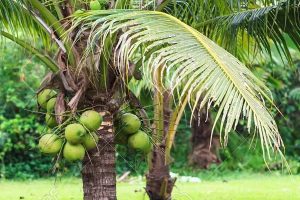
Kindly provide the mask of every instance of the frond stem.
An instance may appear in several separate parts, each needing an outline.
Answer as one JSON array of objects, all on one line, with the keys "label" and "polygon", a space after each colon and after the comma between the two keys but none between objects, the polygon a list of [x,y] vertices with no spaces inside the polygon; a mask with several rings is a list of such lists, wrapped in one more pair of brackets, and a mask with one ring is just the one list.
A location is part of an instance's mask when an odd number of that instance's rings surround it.
[{"label": "frond stem", "polygon": [[[56,17],[40,2],[37,0],[28,0],[35,9],[37,9],[42,16],[46,21],[48,21],[60,38],[63,38],[65,32],[62,26],[62,25]],[[68,54],[68,58],[71,64],[73,65],[75,64],[75,60],[74,55],[72,51],[72,46],[68,40],[67,38],[65,44]]]},{"label": "frond stem", "polygon": [[38,57],[48,68],[54,72],[56,72],[60,69],[58,67],[52,59],[42,54],[35,48],[29,44],[22,40],[6,32],[2,31],[0,31],[0,35],[1,35],[11,40],[21,46],[25,49],[27,50]]},{"label": "frond stem", "polygon": [[168,162],[170,161],[170,154],[171,150],[174,140],[177,128],[179,124],[179,122],[181,118],[185,108],[188,102],[188,96],[186,93],[183,97],[183,101],[179,103],[172,114],[170,119],[166,140],[166,146],[165,157],[165,161]]},{"label": "frond stem", "polygon": [[165,0],[155,8],[155,11],[162,11],[165,7],[171,0]]}]

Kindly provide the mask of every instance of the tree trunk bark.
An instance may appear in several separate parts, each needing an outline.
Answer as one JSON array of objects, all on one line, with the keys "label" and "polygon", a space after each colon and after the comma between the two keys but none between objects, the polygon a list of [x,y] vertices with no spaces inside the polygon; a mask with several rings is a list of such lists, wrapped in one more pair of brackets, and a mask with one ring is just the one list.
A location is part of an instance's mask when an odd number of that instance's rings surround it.
[{"label": "tree trunk bark", "polygon": [[98,149],[91,150],[85,157],[83,163],[82,176],[83,182],[84,200],[116,200],[116,183],[115,160],[115,147],[114,142],[113,121],[113,117],[111,113],[106,111],[99,112],[103,117],[103,122],[100,128],[97,132],[99,136]]},{"label": "tree trunk bark", "polygon": [[[205,108],[201,110],[203,111],[195,110],[192,121],[192,130],[191,143],[192,149],[189,155],[189,164],[201,168],[207,169],[212,163],[218,164],[221,162],[218,155],[218,150],[220,147],[219,139],[218,136],[213,136],[211,141],[212,127],[212,121],[209,113],[205,113],[207,112]],[[212,146],[210,148],[210,141]]]},{"label": "tree trunk bark", "polygon": [[151,161],[152,165],[147,175],[146,176],[147,181],[146,184],[146,191],[150,199],[151,200],[171,200],[171,196],[172,192],[176,179],[171,177],[169,173],[169,165],[165,163],[165,147],[163,144],[155,147],[152,153],[152,159]]},{"label": "tree trunk bark", "polygon": [[167,90],[164,94],[163,101],[164,105],[163,116],[164,125],[163,132],[163,137],[161,141],[155,145],[152,151],[151,163],[148,174],[146,176],[146,191],[150,199],[151,200],[171,200],[171,196],[176,179],[171,177],[170,174],[169,163],[166,162],[165,151],[165,140],[169,127],[169,120],[172,112],[171,108],[171,96]]}]

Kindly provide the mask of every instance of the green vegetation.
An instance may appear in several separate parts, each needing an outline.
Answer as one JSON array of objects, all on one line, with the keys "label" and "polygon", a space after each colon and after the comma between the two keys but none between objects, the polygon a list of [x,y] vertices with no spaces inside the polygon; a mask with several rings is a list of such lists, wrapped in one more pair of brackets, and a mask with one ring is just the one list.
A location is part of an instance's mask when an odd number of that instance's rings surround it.
[{"label": "green vegetation", "polygon": [[[217,177],[210,173],[210,178],[203,180],[199,183],[184,183],[179,181],[174,189],[174,199],[183,200],[194,200],[198,199],[217,200],[226,200],[230,199],[235,200],[281,200],[285,199],[292,200],[296,200],[300,195],[300,190],[299,188],[300,176],[281,176],[274,174],[267,175],[259,174],[232,173],[225,176],[221,176]],[[31,183],[19,181],[1,181],[0,183],[1,187],[0,200],[13,199],[20,199],[20,197],[31,200],[39,199],[43,198],[63,200],[82,200],[82,184],[80,179],[70,178],[56,179],[42,179],[29,182]],[[144,190],[145,184],[136,178],[134,178],[126,182],[117,184],[117,194],[119,200],[147,200]]]}]

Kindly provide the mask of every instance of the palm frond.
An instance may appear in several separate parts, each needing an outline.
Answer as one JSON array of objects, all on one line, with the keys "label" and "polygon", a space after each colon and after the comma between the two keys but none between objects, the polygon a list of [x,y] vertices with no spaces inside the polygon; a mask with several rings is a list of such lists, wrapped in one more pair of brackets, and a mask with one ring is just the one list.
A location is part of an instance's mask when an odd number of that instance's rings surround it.
[{"label": "palm frond", "polygon": [[297,87],[293,89],[289,92],[289,98],[295,101],[300,102],[300,87]]},{"label": "palm frond", "polygon": [[11,33],[16,37],[17,37],[21,34],[25,35],[32,40],[37,38],[43,41],[43,46],[48,47],[52,44],[51,41],[55,41],[55,42],[62,50],[68,54],[68,58],[71,64],[74,64],[75,60],[72,49],[72,46],[69,38],[65,38],[65,31],[61,23],[47,8],[43,3],[37,0],[1,0],[0,5],[0,30]]},{"label": "palm frond", "polygon": [[[291,38],[296,47],[300,49],[300,0],[288,0],[275,5],[249,10],[245,10],[231,14],[217,17],[206,21],[201,22],[195,26],[196,29],[201,31],[206,35],[215,41],[216,41],[231,52],[234,52],[238,44],[239,36],[245,33],[256,41],[256,45],[262,50],[266,50],[271,56],[272,48],[272,41],[281,56],[287,58],[290,62],[292,61],[287,41],[289,37]],[[247,37],[243,39],[247,42],[248,38]]]},{"label": "palm frond", "polygon": [[[194,111],[197,106],[201,98],[200,109],[205,105],[218,108],[218,113],[215,121],[220,120],[223,133],[226,141],[230,130],[235,129],[238,123],[240,117],[247,118],[248,127],[249,133],[253,124],[255,127],[254,134],[259,134],[262,144],[269,154],[269,149],[278,149],[282,145],[282,141],[278,132],[276,124],[270,113],[264,103],[264,99],[271,101],[268,89],[242,63],[229,53],[202,34],[179,20],[167,14],[153,11],[115,10],[109,11],[95,11],[87,12],[77,17],[74,21],[74,28],[79,28],[78,39],[81,33],[90,30],[88,44],[86,51],[86,58],[96,50],[94,49],[100,48],[100,53],[106,38],[116,33],[119,35],[118,43],[114,49],[114,66],[124,77],[128,76],[127,72],[131,61],[139,55],[142,60],[140,68],[144,73],[143,79],[149,80],[149,86],[157,90],[161,88],[154,84],[157,82],[153,79],[153,74],[157,73],[161,73],[163,88],[170,89],[174,95],[178,97],[178,105],[187,97],[187,101]],[[152,50],[150,57],[145,55]],[[124,78],[124,82],[128,79]],[[95,74],[92,76],[99,76]]]},{"label": "palm frond", "polygon": [[205,0],[207,1],[199,0],[169,0],[171,1],[166,1],[158,7],[158,10],[161,10],[177,18],[191,26],[210,19],[223,15],[231,14],[234,10],[238,10],[240,6],[240,1],[234,2],[230,0]]},{"label": "palm frond", "polygon": [[176,17],[192,26],[194,24],[200,23],[219,16],[227,15],[231,14],[235,12],[257,8],[264,6],[272,6],[278,4],[283,1],[277,0],[254,1],[250,0],[164,0],[155,10],[166,12]]},{"label": "palm frond", "polygon": [[40,52],[30,44],[6,32],[2,31],[0,31],[0,37],[1,35],[13,41],[39,58],[48,68],[54,72],[57,72],[59,68],[55,62],[48,56],[43,54]]},{"label": "palm frond", "polygon": [[24,1],[20,0],[12,1],[14,0],[0,0],[0,30],[7,31],[14,34],[17,38],[18,35],[25,35],[29,38],[33,39],[38,38],[43,41],[44,44],[50,44],[50,39],[51,39],[50,35],[47,30],[43,27],[37,18],[27,9],[26,9]]}]

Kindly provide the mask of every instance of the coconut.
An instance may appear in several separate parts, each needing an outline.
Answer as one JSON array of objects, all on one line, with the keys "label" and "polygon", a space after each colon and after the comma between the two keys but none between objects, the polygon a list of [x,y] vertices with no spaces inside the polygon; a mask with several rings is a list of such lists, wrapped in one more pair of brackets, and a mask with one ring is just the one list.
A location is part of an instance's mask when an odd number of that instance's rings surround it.
[{"label": "coconut", "polygon": [[100,10],[105,9],[105,8],[107,4],[107,0],[94,0],[90,2],[90,9],[93,10]]},{"label": "coconut", "polygon": [[62,139],[59,138],[58,135],[50,133],[44,135],[40,138],[38,146],[43,153],[48,154],[57,154],[60,150],[62,146],[63,143]]},{"label": "coconut", "polygon": [[149,144],[147,148],[143,149],[143,152],[147,154],[151,152],[153,148],[153,146],[151,142],[150,141],[149,139]]},{"label": "coconut", "polygon": [[97,0],[93,0],[95,1],[91,1],[90,4],[90,9],[93,10],[101,10],[102,8],[101,3]]},{"label": "coconut", "polygon": [[52,98],[57,94],[55,90],[49,89],[45,89],[43,90],[37,95],[37,99],[38,103],[42,108],[46,109],[48,100]]},{"label": "coconut", "polygon": [[84,136],[83,141],[83,145],[87,151],[95,148],[97,145],[99,138],[96,133],[92,132],[93,133],[89,133]]},{"label": "coconut", "polygon": [[70,161],[83,160],[85,154],[85,150],[83,146],[84,145],[79,144],[75,145],[71,144],[68,142],[66,142],[66,143],[63,150],[63,155],[66,160]]},{"label": "coconut", "polygon": [[135,133],[139,130],[141,126],[141,122],[137,116],[131,113],[126,113],[121,116],[122,131],[124,131],[124,133],[131,134]]},{"label": "coconut", "polygon": [[103,120],[102,116],[97,112],[92,110],[87,110],[89,111],[86,111],[81,115],[79,120],[82,125],[83,125],[92,132],[98,130]]},{"label": "coconut", "polygon": [[65,129],[65,137],[68,142],[72,144],[78,144],[82,142],[85,135],[86,135],[86,131],[82,125],[77,123],[73,123],[75,124],[69,124]]},{"label": "coconut", "polygon": [[56,121],[55,116],[51,115],[52,114],[47,113],[45,119],[46,123],[49,128],[53,128],[58,125]]},{"label": "coconut", "polygon": [[54,110],[56,102],[56,98],[51,98],[47,103],[46,110],[47,108],[47,113],[52,113]]},{"label": "coconut", "polygon": [[151,148],[151,143],[149,138],[147,134],[143,131],[139,130],[139,131],[129,137],[128,141],[128,145],[132,148],[145,152],[149,151],[149,148]]}]

